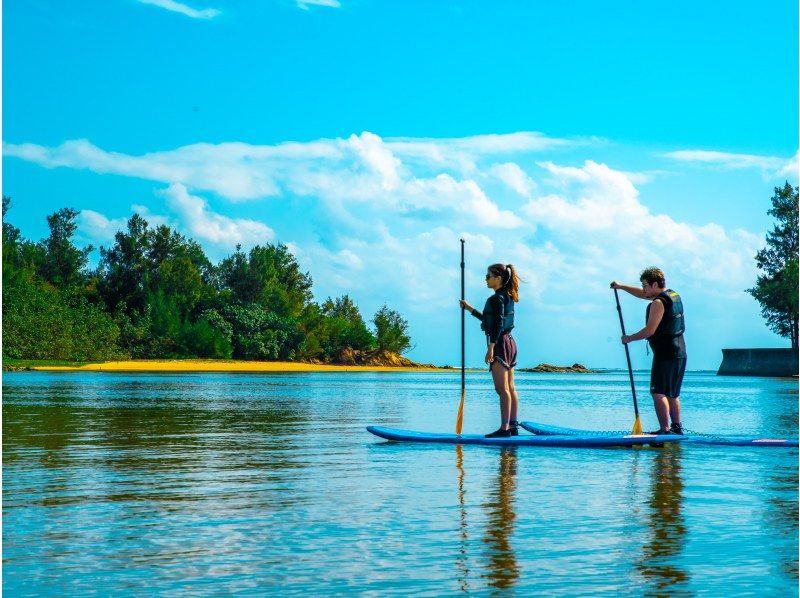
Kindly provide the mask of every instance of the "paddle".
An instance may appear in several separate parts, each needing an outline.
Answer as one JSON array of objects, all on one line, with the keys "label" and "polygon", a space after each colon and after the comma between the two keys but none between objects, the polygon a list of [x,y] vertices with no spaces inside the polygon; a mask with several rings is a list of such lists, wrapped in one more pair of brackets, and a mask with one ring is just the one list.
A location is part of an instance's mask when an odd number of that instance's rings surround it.
[{"label": "paddle", "polygon": [[[633,402],[635,414],[635,420],[632,431],[632,434],[642,434],[643,432],[639,414],[636,393],[628,345],[624,344],[630,381],[633,399]],[[623,337],[626,333],[618,295],[618,289],[613,288]]]},{"label": "paddle", "polygon": [[[461,316],[461,397],[457,417],[456,425],[455,429],[456,435],[461,435],[463,420],[463,414],[465,399],[465,310],[460,308]],[[461,260],[460,264],[461,272],[461,301],[465,300],[465,279],[464,246],[465,242],[464,239],[460,239],[461,247]]]}]

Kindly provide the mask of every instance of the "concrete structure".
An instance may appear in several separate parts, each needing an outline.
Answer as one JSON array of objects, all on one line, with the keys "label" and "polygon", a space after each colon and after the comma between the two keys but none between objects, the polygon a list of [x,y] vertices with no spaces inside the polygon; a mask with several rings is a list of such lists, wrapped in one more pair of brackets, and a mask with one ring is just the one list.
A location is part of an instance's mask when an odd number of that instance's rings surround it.
[{"label": "concrete structure", "polygon": [[732,375],[773,377],[794,376],[798,375],[798,352],[790,348],[781,349],[775,348],[771,349],[722,349],[723,359],[716,375]]}]

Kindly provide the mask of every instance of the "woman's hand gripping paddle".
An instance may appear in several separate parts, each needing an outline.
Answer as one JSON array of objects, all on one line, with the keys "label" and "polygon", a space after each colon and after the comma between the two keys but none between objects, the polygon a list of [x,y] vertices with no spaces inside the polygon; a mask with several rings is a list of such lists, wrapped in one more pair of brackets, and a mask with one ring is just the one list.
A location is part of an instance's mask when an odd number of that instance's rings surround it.
[{"label": "woman's hand gripping paddle", "polygon": [[[634,381],[628,345],[627,343],[624,344],[630,381],[633,399],[633,402],[635,414],[635,420],[632,431],[633,435],[644,434],[640,420]],[[626,333],[618,295],[618,290],[614,287],[614,291],[619,319],[623,337]]]},{"label": "woman's hand gripping paddle", "polygon": [[[461,311],[461,397],[457,417],[456,425],[455,429],[456,435],[461,435],[463,420],[463,414],[465,399],[465,311],[462,307]],[[460,264],[461,272],[461,300],[465,301],[465,278],[464,247],[465,241],[461,238],[461,260]]]}]

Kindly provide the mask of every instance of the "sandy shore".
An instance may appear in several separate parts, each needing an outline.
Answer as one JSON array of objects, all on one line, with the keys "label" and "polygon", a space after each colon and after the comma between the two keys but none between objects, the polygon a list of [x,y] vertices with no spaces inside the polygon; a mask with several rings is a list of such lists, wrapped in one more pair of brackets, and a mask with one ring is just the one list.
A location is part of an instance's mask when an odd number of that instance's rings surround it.
[{"label": "sandy shore", "polygon": [[292,362],[200,360],[131,360],[129,361],[115,361],[85,365],[76,367],[64,366],[35,366],[30,369],[42,371],[97,371],[120,372],[454,372],[454,368],[418,367],[354,366],[328,365]]}]

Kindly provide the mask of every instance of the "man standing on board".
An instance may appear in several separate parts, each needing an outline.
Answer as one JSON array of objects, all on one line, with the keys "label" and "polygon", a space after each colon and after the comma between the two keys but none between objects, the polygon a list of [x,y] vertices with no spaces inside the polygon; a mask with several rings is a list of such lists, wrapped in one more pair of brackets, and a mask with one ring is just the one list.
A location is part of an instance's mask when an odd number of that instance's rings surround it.
[{"label": "man standing on board", "polygon": [[664,273],[659,268],[651,267],[643,271],[640,276],[641,287],[625,285],[615,281],[610,284],[611,288],[623,290],[636,297],[650,301],[646,311],[646,326],[633,335],[623,335],[621,339],[624,345],[637,340],[647,339],[653,352],[650,389],[660,427],[656,434],[682,434],[680,407],[680,392],[686,365],[687,354],[683,336],[685,329],[683,305],[680,296],[674,291],[666,288]]}]

